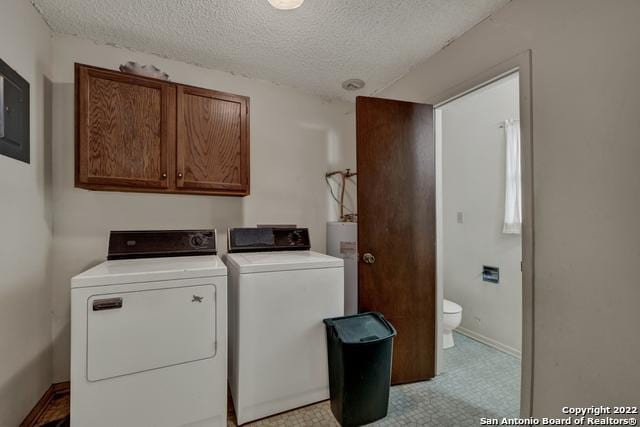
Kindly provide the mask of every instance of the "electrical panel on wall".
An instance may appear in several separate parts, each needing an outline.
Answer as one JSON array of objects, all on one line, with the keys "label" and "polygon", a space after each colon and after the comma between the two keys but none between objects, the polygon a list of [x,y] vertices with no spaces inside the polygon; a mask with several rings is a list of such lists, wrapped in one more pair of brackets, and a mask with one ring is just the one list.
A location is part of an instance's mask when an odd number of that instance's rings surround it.
[{"label": "electrical panel on wall", "polygon": [[0,154],[7,156],[26,163],[30,163],[29,107],[29,83],[7,64],[0,59]]}]

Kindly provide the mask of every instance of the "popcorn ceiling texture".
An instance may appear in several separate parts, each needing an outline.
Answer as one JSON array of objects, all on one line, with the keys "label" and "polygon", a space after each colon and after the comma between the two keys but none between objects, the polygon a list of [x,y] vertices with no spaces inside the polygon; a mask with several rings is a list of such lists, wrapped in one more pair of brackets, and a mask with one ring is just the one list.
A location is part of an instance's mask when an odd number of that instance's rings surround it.
[{"label": "popcorn ceiling texture", "polygon": [[[296,88],[325,97],[351,100],[357,95],[369,95],[387,86],[408,72],[411,67],[423,61],[510,0],[308,0],[298,9],[291,11],[278,11],[262,0],[32,0],[34,5],[55,33],[75,35],[102,43],[115,45],[253,78],[261,79]],[[355,92],[345,92],[340,83],[348,78],[361,78],[367,83],[365,88]]]}]

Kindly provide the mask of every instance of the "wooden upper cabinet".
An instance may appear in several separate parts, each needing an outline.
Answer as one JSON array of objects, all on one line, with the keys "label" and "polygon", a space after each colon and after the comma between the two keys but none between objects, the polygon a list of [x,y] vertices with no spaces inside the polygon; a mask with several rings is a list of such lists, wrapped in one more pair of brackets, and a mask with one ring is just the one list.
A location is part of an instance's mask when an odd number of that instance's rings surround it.
[{"label": "wooden upper cabinet", "polygon": [[177,187],[183,189],[226,191],[245,193],[248,191],[249,172],[248,167],[248,98],[194,87],[177,86]]},{"label": "wooden upper cabinet", "polygon": [[249,193],[249,98],[84,65],[76,64],[76,186],[93,190],[180,193],[245,196]]},{"label": "wooden upper cabinet", "polygon": [[77,184],[162,188],[168,188],[168,148],[170,136],[170,112],[175,102],[175,88],[163,83],[147,80],[124,74],[85,68],[81,68],[77,76],[78,128],[77,160],[78,164]]}]

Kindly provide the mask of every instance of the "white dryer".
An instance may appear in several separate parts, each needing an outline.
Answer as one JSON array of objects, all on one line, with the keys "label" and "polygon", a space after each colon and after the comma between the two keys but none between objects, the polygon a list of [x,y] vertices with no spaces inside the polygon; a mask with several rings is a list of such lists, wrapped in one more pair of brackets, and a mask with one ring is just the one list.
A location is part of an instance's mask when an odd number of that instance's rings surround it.
[{"label": "white dryer", "polygon": [[344,311],[344,283],[343,260],[311,251],[307,229],[257,228],[238,228],[229,230],[229,253],[225,258],[229,274],[229,383],[239,425],[268,416],[329,398],[329,385],[326,336],[323,319],[342,316]]},{"label": "white dryer", "polygon": [[193,231],[173,231],[111,232],[108,260],[72,278],[71,303],[71,422],[74,427],[129,426],[226,426],[227,410],[226,390],[227,378],[227,269],[216,255],[215,230],[197,230]]}]

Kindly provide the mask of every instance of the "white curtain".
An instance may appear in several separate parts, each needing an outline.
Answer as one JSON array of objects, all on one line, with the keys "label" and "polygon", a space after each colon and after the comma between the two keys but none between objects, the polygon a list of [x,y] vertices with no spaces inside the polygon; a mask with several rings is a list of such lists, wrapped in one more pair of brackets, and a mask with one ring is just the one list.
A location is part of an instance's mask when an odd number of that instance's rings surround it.
[{"label": "white curtain", "polygon": [[505,120],[504,125],[506,144],[506,179],[505,202],[503,233],[510,234],[520,234],[522,222],[521,193],[521,175],[520,152],[520,125],[519,120]]}]

